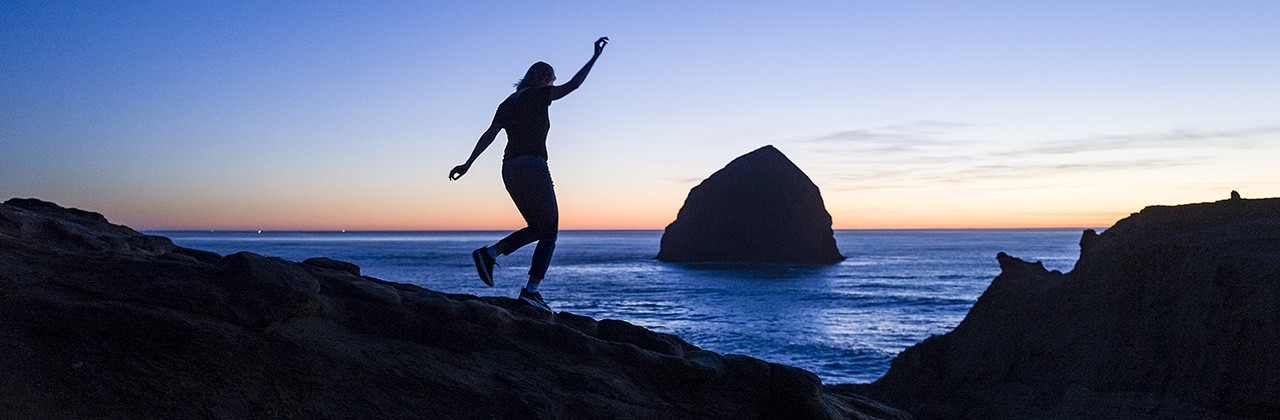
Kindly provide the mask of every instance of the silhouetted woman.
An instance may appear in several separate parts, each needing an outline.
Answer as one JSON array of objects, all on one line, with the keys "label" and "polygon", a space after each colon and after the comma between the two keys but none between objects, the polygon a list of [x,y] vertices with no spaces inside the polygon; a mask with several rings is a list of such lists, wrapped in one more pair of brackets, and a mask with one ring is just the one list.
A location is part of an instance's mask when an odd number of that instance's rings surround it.
[{"label": "silhouetted woman", "polygon": [[481,136],[466,163],[453,168],[449,174],[450,180],[457,180],[468,171],[475,160],[493,141],[500,130],[507,130],[507,142],[502,165],[502,176],[506,188],[528,226],[512,233],[492,246],[480,248],[472,252],[472,256],[481,280],[490,287],[494,286],[493,271],[497,255],[507,255],[534,241],[538,242],[533,255],[527,284],[518,295],[520,300],[547,311],[552,311],[537,290],[546,273],[554,250],[558,229],[558,210],[552,181],[547,164],[546,138],[549,127],[548,107],[552,101],[562,98],[579,87],[583,82],[608,41],[606,36],[595,41],[593,56],[569,82],[558,86],[553,85],[555,78],[553,67],[543,62],[534,63],[516,85],[516,91],[501,103],[490,126]]}]

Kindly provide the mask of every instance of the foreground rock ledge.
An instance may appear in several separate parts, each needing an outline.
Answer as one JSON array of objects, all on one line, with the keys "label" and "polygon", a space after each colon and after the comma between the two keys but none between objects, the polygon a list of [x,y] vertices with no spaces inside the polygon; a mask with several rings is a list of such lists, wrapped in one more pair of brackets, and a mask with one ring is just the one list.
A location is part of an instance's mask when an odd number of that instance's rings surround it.
[{"label": "foreground rock ledge", "polygon": [[674,262],[748,262],[833,264],[845,259],[838,251],[833,234],[831,217],[825,208],[819,189],[797,166],[773,146],[766,146],[735,159],[691,190],[676,219],[664,230],[657,259]]},{"label": "foreground rock ledge", "polygon": [[842,386],[906,410],[920,418],[1276,418],[1280,413],[1280,274],[1280,199],[1237,199],[1201,204],[1150,207],[1117,223],[1100,235],[1087,230],[1081,240],[1081,256],[1073,270],[1065,274],[1003,254],[997,257],[1002,270],[959,326],[949,333],[924,340],[896,356],[887,375],[870,386]]},{"label": "foreground rock ledge", "polygon": [[737,355],[721,355],[699,349],[675,336],[653,332],[621,321],[592,319],[563,312],[552,316],[507,299],[445,294],[359,275],[358,266],[317,258],[303,264],[244,252],[225,256],[176,246],[167,238],[150,236],[110,223],[99,214],[61,207],[43,201],[14,199],[0,207],[0,413],[13,418],[839,418],[906,418],[904,414],[853,394],[833,392],[808,371]]}]

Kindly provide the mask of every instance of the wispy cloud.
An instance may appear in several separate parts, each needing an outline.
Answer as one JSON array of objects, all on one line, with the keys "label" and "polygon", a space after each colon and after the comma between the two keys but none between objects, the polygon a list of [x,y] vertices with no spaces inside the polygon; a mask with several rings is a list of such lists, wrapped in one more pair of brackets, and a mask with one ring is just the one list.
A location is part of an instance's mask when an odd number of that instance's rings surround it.
[{"label": "wispy cloud", "polygon": [[826,144],[838,144],[841,148],[863,152],[872,152],[887,153],[915,151],[931,147],[953,147],[969,145],[971,141],[955,138],[948,134],[954,134],[956,130],[973,126],[969,124],[931,120],[920,120],[868,128],[844,130],[799,140],[803,143]]},{"label": "wispy cloud", "polygon": [[951,181],[969,181],[995,177],[1012,177],[1049,176],[1067,173],[1096,172],[1119,170],[1147,169],[1191,166],[1197,163],[1183,160],[1155,159],[1127,159],[1114,161],[1058,163],[1039,165],[1030,164],[1026,165],[1006,164],[983,164],[957,170],[951,173],[956,178]]},{"label": "wispy cloud", "polygon": [[1225,130],[1201,130],[1181,129],[1157,132],[1116,135],[1110,135],[1049,141],[1026,149],[1010,151],[1004,154],[1017,156],[1034,155],[1067,154],[1102,151],[1129,149],[1178,147],[1195,145],[1223,149],[1248,149],[1261,146],[1261,140],[1267,140],[1268,136],[1280,135],[1280,125]]},{"label": "wispy cloud", "polygon": [[[915,121],[897,124],[842,130],[792,141],[787,144],[806,155],[805,167],[816,177],[831,182],[830,188],[841,191],[932,186],[940,184],[974,184],[999,179],[1029,180],[1075,174],[1121,171],[1131,172],[1195,166],[1214,162],[1225,151],[1280,147],[1280,125],[1272,125],[1213,130],[1182,129],[1025,142],[1012,144],[975,140],[975,129],[984,126],[946,121]],[[1140,153],[1115,153],[1131,149]]]},{"label": "wispy cloud", "polygon": [[923,132],[931,132],[946,131],[961,128],[976,127],[976,124],[965,123],[941,120],[918,120],[906,122],[880,126],[879,130],[894,131]]}]

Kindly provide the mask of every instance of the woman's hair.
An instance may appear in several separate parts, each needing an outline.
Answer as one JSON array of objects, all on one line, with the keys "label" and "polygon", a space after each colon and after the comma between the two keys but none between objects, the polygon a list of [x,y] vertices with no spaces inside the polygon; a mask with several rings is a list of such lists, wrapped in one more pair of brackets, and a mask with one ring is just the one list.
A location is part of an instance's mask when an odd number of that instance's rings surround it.
[{"label": "woman's hair", "polygon": [[554,74],[552,66],[544,62],[540,61],[530,66],[523,78],[518,81],[514,86],[518,90],[533,86],[540,83],[548,77]]}]

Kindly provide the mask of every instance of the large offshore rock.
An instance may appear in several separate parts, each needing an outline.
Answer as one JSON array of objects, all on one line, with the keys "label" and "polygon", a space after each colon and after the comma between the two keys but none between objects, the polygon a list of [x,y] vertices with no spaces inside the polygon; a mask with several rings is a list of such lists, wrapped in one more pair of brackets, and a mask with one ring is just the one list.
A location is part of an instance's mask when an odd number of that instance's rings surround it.
[{"label": "large offshore rock", "polygon": [[903,413],[858,396],[830,392],[812,372],[738,355],[722,355],[700,349],[677,337],[615,320],[597,320],[564,312],[552,315],[510,299],[447,294],[361,275],[354,264],[320,258],[298,263],[244,252],[225,256],[176,246],[170,240],[109,223],[102,215],[35,200],[10,200],[0,207],[0,418],[503,418],[664,418],[907,418]]},{"label": "large offshore rock", "polygon": [[774,146],[766,146],[735,159],[691,190],[675,221],[667,227],[661,240],[659,260],[681,262],[733,261],[828,264],[844,260],[837,248],[832,229],[832,219],[826,210],[818,187],[793,163]]},{"label": "large offshore rock", "polygon": [[1275,418],[1280,412],[1280,272],[1280,199],[1248,200],[1237,198],[1214,203],[1149,207],[1119,222],[1100,235],[1087,230],[1081,240],[1081,257],[1071,272],[1065,274],[1000,253],[997,258],[1002,271],[954,331],[926,339],[896,356],[886,376],[868,386],[843,386],[925,418]]}]

